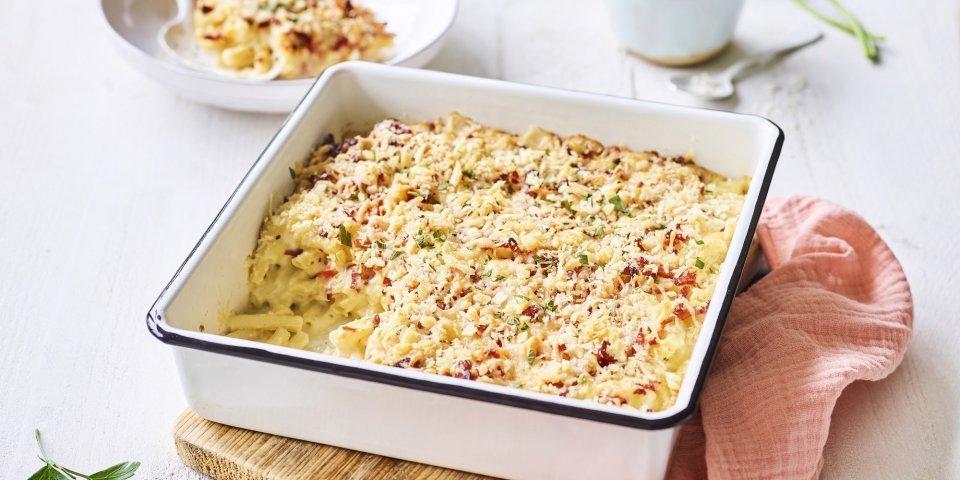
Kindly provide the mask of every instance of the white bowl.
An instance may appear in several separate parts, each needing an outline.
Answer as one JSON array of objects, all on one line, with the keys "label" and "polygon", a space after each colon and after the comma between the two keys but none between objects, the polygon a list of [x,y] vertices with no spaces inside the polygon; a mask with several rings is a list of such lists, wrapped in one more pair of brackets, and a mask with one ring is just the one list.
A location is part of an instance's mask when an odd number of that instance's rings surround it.
[{"label": "white bowl", "polygon": [[[326,70],[244,178],[147,316],[148,329],[160,340],[172,346],[184,391],[191,408],[204,418],[229,425],[505,478],[546,479],[626,478],[651,479],[663,476],[678,425],[693,412],[726,316],[748,259],[748,252],[783,139],[780,128],[760,117],[593,95],[422,70],[349,61]],[[217,317],[224,309],[239,309],[249,300],[245,260],[256,245],[259,230],[271,201],[288,196],[294,186],[287,169],[304,158],[327,133],[342,141],[345,132],[361,130],[384,118],[421,122],[454,110],[490,126],[517,132],[533,124],[564,135],[581,133],[609,144],[621,144],[636,150],[656,149],[666,155],[693,154],[700,165],[728,176],[749,175],[753,178],[675,405],[662,412],[645,412],[321,354],[216,335]]]},{"label": "white bowl", "polygon": [[[313,83],[315,79],[277,80],[260,83],[237,80],[188,68],[165,56],[158,42],[158,34],[162,25],[177,14],[176,0],[99,0],[101,11],[112,42],[125,60],[147,76],[191,100],[233,110],[275,113],[286,113],[294,108]],[[371,8],[378,19],[387,23],[389,31],[396,35],[393,54],[386,64],[419,68],[428,63],[439,51],[456,16],[458,0],[358,0],[358,4]]]}]

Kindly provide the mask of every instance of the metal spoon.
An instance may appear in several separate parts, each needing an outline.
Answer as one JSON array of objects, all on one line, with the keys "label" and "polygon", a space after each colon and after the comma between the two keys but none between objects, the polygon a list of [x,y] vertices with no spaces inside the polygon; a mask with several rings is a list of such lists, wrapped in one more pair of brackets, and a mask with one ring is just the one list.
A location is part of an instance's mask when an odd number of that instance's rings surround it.
[{"label": "metal spoon", "polygon": [[263,74],[250,71],[235,72],[220,68],[216,66],[215,58],[200,51],[199,46],[193,37],[193,23],[192,9],[194,0],[176,0],[177,6],[177,15],[161,27],[158,36],[158,41],[165,54],[190,68],[200,71],[237,80],[245,80],[257,82],[268,81],[276,79],[280,72],[280,62],[274,61],[271,69]]},{"label": "metal spoon", "polygon": [[824,37],[820,30],[805,30],[795,34],[779,48],[749,56],[733,64],[726,69],[718,73],[703,72],[694,74],[687,74],[670,77],[669,84],[673,88],[701,98],[712,100],[720,100],[732,96],[735,92],[734,82],[741,73],[752,67],[765,65],[782,56],[814,43]]}]

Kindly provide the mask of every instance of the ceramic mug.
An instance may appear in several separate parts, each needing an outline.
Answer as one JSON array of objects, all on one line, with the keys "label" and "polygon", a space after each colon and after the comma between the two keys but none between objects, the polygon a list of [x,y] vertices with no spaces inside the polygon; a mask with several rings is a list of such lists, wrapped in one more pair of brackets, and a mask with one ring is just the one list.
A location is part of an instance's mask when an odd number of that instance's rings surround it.
[{"label": "ceramic mug", "polygon": [[729,43],[736,27],[744,0],[607,0],[614,30],[624,48],[652,62],[671,66],[688,65],[707,60],[719,54]]}]

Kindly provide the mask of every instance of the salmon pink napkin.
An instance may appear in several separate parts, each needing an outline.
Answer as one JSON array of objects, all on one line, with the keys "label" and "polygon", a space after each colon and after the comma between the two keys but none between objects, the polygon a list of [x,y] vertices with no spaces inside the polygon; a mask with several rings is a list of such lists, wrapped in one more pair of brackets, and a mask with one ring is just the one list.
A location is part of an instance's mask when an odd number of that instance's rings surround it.
[{"label": "salmon pink napkin", "polygon": [[710,374],[701,398],[699,413],[681,428],[667,477],[671,479],[746,479],[750,478],[809,479],[818,477],[834,404],[846,386],[857,380],[880,380],[889,374],[900,364],[912,332],[913,308],[909,285],[897,259],[875,231],[857,214],[823,200],[806,197],[768,200],[756,234],[773,271],[735,300]]}]

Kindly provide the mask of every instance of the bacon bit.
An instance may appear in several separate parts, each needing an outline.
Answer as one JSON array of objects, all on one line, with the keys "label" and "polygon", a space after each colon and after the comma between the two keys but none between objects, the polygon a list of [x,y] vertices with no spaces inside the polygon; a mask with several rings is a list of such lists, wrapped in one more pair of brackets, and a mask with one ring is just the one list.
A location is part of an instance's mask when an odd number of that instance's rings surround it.
[{"label": "bacon bit", "polygon": [[506,241],[500,244],[493,252],[495,257],[503,259],[506,258],[512,258],[520,253],[520,249],[518,244],[516,240],[511,237]]},{"label": "bacon bit", "polygon": [[673,312],[675,316],[681,320],[688,320],[691,316],[689,309],[685,308],[685,304],[677,304]]},{"label": "bacon bit", "polygon": [[221,39],[222,39],[222,35],[220,33],[217,33],[213,34],[207,34],[203,35],[203,38],[210,41],[217,41]]},{"label": "bacon bit", "polygon": [[540,307],[534,304],[529,304],[520,314],[526,316],[533,318],[537,317],[541,310]]},{"label": "bacon bit", "polygon": [[557,347],[559,352],[564,352],[567,350],[567,346],[564,344],[559,344]]},{"label": "bacon bit", "polygon": [[474,282],[475,283],[480,281],[481,277],[476,273],[474,273],[469,276],[470,281]]},{"label": "bacon bit", "polygon": [[601,345],[599,349],[595,354],[598,363],[601,367],[605,367],[616,361],[614,357],[610,355],[606,348],[610,345],[608,341],[604,340]]},{"label": "bacon bit", "polygon": [[688,285],[683,285],[680,290],[680,295],[684,297],[685,298],[689,298],[692,288]]},{"label": "bacon bit", "polygon": [[627,357],[631,357],[631,356],[635,355],[636,351],[634,346],[632,345],[627,349],[626,353]]},{"label": "bacon bit", "polygon": [[201,332],[201,333],[205,332],[205,326],[202,324],[200,324],[198,328],[199,332]]},{"label": "bacon bit", "polygon": [[351,332],[355,332],[358,330],[354,328],[344,325],[345,326],[341,326],[341,329],[345,331]]},{"label": "bacon bit", "polygon": [[473,369],[473,365],[472,361],[468,360],[458,360],[455,364],[455,368],[454,377],[463,379],[468,380],[474,380],[477,376]]},{"label": "bacon bit", "polygon": [[615,406],[621,406],[627,403],[627,399],[621,396],[616,395],[612,395],[602,394],[598,400],[602,403],[607,403],[611,404]]},{"label": "bacon bit", "polygon": [[688,162],[687,158],[683,156],[678,155],[676,156],[670,157],[669,160],[675,163],[682,164],[684,164]]},{"label": "bacon bit", "polygon": [[663,248],[669,251],[674,251],[676,248],[678,243],[686,242],[689,238],[688,236],[682,233],[674,231],[669,231],[664,235],[663,242]]},{"label": "bacon bit", "polygon": [[373,268],[361,265],[360,270],[360,275],[361,279],[367,282],[375,276],[376,270]]},{"label": "bacon bit", "polygon": [[312,50],[312,36],[307,33],[294,30],[290,32],[291,36],[291,44],[292,48],[296,49],[301,48],[306,48]]},{"label": "bacon bit", "polygon": [[205,4],[203,5],[202,5],[200,9],[202,14],[208,14],[213,11],[214,7]]},{"label": "bacon bit", "polygon": [[411,281],[409,285],[409,291],[413,291],[415,289],[419,287],[420,283],[419,281],[413,280],[415,281]]},{"label": "bacon bit", "polygon": [[349,39],[344,36],[340,35],[334,43],[332,47],[333,50],[338,50],[344,47],[349,45]]},{"label": "bacon bit", "polygon": [[407,368],[411,364],[411,360],[409,357],[405,357],[400,360],[400,361],[393,365],[395,367],[403,368]]},{"label": "bacon bit", "polygon": [[361,288],[360,281],[361,280],[359,272],[355,269],[351,269],[350,274],[350,287],[359,292]]},{"label": "bacon bit", "polygon": [[691,285],[696,284],[697,278],[696,272],[691,270],[687,272],[682,275],[673,278],[673,282],[677,285]]},{"label": "bacon bit", "polygon": [[379,326],[379,325],[381,321],[379,314],[375,314],[373,318],[373,322],[374,326]]},{"label": "bacon bit", "polygon": [[301,248],[298,248],[294,249],[286,249],[283,254],[290,256],[295,257],[301,254],[304,250]]},{"label": "bacon bit", "polygon": [[388,287],[392,285],[392,283],[391,279],[387,277],[383,277],[382,282],[383,285]]},{"label": "bacon bit", "polygon": [[521,183],[521,178],[519,172],[514,171],[501,175],[499,178],[513,185],[517,185]]},{"label": "bacon bit", "polygon": [[660,385],[660,381],[656,380],[651,381],[645,384],[637,384],[638,388],[634,390],[633,394],[643,394],[649,391],[655,391],[659,389]]},{"label": "bacon bit", "polygon": [[338,271],[336,268],[327,268],[317,273],[316,278],[325,278],[329,279],[337,275]]},{"label": "bacon bit", "polygon": [[558,381],[554,382],[548,382],[547,384],[552,386],[558,389],[565,387],[565,384],[561,381]]},{"label": "bacon bit", "polygon": [[400,135],[407,135],[412,133],[411,129],[403,125],[396,122],[390,122],[388,129],[394,133]]},{"label": "bacon bit", "polygon": [[488,327],[490,325],[484,324],[480,324],[476,326],[477,330],[480,335],[484,335],[483,334]]},{"label": "bacon bit", "polygon": [[358,143],[358,139],[356,137],[352,137],[352,138],[344,140],[341,144],[337,150],[340,154],[347,152],[349,149]]},{"label": "bacon bit", "polygon": [[503,347],[502,340],[499,338],[498,338],[495,340],[498,346],[502,348]]},{"label": "bacon bit", "polygon": [[695,309],[695,313],[699,315],[705,314],[710,305],[710,301],[709,300],[704,304],[696,307]]},{"label": "bacon bit", "polygon": [[497,359],[501,358],[500,357],[499,350],[495,349],[489,349],[485,351],[485,354],[486,358]]}]

